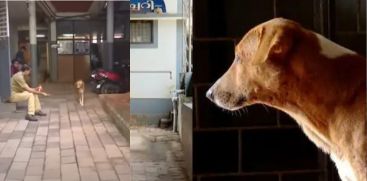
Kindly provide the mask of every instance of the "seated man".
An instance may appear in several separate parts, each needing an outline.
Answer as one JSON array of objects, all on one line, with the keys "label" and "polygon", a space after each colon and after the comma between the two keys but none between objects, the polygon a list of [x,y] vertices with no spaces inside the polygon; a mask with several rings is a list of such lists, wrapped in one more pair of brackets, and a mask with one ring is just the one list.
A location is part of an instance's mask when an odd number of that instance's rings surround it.
[{"label": "seated man", "polygon": [[42,92],[34,88],[29,87],[24,78],[24,76],[26,76],[30,75],[31,71],[31,69],[28,65],[24,64],[19,72],[13,75],[11,79],[11,93],[10,102],[15,102],[28,101],[28,113],[25,117],[26,120],[31,121],[37,121],[37,119],[34,115],[41,116],[46,116],[46,114],[41,111],[41,107],[38,95],[42,94],[40,95],[48,96],[48,94],[44,92]]}]

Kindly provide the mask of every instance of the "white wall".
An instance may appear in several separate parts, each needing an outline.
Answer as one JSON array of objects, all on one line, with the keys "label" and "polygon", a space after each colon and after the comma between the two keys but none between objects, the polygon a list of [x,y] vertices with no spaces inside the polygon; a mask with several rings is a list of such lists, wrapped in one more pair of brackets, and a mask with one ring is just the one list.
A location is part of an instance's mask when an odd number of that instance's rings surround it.
[{"label": "white wall", "polygon": [[178,13],[177,5],[178,1],[182,1],[180,0],[165,0],[165,2],[167,13],[171,14]]},{"label": "white wall", "polygon": [[[131,98],[170,98],[170,91],[175,89],[176,85],[176,78],[177,46],[177,33],[176,20],[158,20],[158,44],[157,48],[130,48],[130,58],[131,70],[130,81],[131,83],[130,88],[130,94]],[[171,79],[169,73],[135,73],[135,71],[171,71]]]}]

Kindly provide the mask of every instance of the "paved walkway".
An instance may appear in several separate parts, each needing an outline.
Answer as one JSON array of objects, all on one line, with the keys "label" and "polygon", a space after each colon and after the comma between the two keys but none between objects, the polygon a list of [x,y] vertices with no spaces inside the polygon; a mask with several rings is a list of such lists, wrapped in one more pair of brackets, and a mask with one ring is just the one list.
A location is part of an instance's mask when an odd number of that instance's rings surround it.
[{"label": "paved walkway", "polygon": [[131,163],[132,167],[132,181],[187,181],[186,173],[184,167],[183,152],[181,143],[179,141],[179,136],[175,133],[169,130],[165,130],[157,128],[146,128],[142,127],[138,128],[131,128],[130,135]]},{"label": "paved walkway", "polygon": [[23,180],[27,181],[54,180],[72,181],[77,180],[96,181],[100,180],[113,181],[117,180],[130,181],[129,148],[128,142],[119,132],[101,106],[96,95],[90,93],[85,97],[86,102],[84,107],[77,105],[74,99],[71,85],[61,84],[44,86],[52,96],[45,98],[41,98],[42,105],[48,116],[40,118],[38,122],[29,122],[24,119],[25,110],[21,112],[10,114],[0,114],[0,180]]}]

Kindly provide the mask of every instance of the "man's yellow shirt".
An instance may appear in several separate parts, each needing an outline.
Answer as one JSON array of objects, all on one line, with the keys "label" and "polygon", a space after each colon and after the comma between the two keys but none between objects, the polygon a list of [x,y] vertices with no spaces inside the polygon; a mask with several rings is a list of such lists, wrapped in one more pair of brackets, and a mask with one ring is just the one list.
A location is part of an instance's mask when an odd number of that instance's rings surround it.
[{"label": "man's yellow shirt", "polygon": [[12,76],[11,81],[11,87],[12,93],[20,93],[26,91],[27,87],[29,87],[25,80],[23,73],[23,71],[22,73],[21,71],[17,73]]}]

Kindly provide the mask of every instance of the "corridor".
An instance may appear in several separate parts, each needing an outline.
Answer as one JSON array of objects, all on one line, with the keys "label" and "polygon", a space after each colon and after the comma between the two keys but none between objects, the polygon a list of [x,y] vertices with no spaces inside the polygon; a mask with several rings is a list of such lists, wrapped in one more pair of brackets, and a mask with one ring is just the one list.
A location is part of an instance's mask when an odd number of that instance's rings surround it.
[{"label": "corridor", "polygon": [[83,108],[77,104],[74,97],[72,85],[66,84],[43,85],[44,87],[51,95],[50,97],[42,97],[41,102],[43,107],[43,111],[47,113],[47,117],[40,117],[39,122],[29,122],[24,120],[25,110],[21,110],[14,113],[0,114],[0,180],[14,180],[37,181],[43,180],[84,181],[113,181],[117,180],[126,181],[130,180],[129,149],[128,141],[122,136],[103,109],[96,94],[88,93],[86,96],[86,104]]}]

